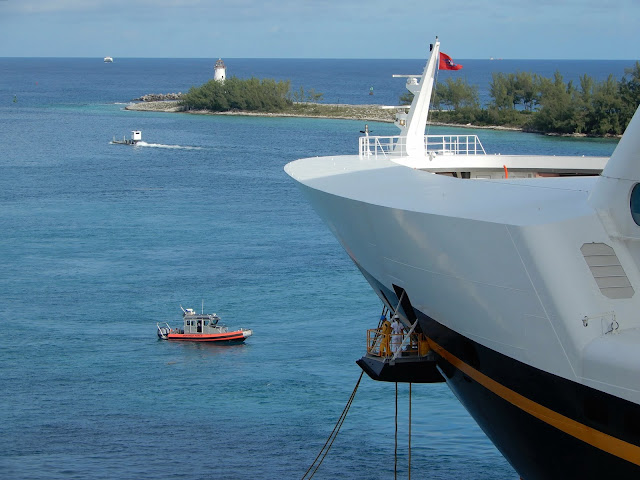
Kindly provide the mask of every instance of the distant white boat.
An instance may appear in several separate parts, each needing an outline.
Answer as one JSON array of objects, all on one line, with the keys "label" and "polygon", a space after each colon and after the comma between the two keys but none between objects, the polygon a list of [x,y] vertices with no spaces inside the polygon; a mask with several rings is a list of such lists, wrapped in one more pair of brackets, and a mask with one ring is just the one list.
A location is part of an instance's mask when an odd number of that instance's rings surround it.
[{"label": "distant white boat", "polygon": [[124,138],[121,140],[116,140],[115,136],[113,137],[112,144],[135,145],[140,142],[142,141],[141,136],[141,131],[137,130],[133,130],[135,131],[131,131],[131,138],[129,139]]},{"label": "distant white boat", "polygon": [[109,56],[105,57],[104,58],[104,62],[107,63],[113,63],[113,58]]}]

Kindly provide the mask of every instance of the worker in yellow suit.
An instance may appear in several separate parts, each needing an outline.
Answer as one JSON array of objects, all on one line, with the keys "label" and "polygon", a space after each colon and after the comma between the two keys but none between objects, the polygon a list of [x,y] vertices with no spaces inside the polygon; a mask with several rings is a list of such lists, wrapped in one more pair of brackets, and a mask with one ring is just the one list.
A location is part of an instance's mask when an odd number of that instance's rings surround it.
[{"label": "worker in yellow suit", "polygon": [[385,318],[381,328],[381,333],[380,356],[384,357],[390,356],[391,352],[390,351],[390,343],[391,323]]}]

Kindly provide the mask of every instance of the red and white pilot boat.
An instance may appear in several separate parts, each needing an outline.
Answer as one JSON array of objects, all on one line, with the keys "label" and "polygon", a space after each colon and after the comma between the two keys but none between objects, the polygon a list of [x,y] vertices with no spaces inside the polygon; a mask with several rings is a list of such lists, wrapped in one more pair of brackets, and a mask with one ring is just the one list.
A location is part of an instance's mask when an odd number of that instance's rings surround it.
[{"label": "red and white pilot boat", "polygon": [[157,334],[159,339],[166,340],[190,341],[197,342],[240,343],[253,334],[251,329],[240,328],[232,331],[225,325],[219,323],[220,317],[216,314],[199,314],[190,308],[185,309],[181,307],[183,314],[183,328],[171,328],[169,324],[165,322],[164,325],[157,323]]}]

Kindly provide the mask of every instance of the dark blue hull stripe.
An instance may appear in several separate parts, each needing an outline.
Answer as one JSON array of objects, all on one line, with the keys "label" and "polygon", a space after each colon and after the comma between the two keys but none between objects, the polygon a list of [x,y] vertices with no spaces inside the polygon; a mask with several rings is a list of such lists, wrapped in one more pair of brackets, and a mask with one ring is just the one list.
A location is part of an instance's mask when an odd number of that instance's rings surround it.
[{"label": "dark blue hull stripe", "polygon": [[[530,366],[486,347],[448,328],[417,310],[412,311],[418,318],[421,331],[431,339],[433,348],[440,358],[438,366],[450,387],[487,435],[524,480],[566,479],[571,478],[592,479],[614,476],[618,478],[640,478],[640,405]],[[395,292],[386,288],[361,268],[362,273],[372,286],[392,303],[400,301]]]}]

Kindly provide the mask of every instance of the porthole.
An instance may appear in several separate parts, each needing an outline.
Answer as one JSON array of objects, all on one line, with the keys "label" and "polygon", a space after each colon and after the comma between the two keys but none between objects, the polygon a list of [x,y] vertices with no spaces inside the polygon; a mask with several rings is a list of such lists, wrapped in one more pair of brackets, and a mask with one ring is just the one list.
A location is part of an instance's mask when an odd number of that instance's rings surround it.
[{"label": "porthole", "polygon": [[634,221],[637,225],[640,225],[640,184],[636,184],[633,188],[630,199],[630,209],[632,217]]}]

